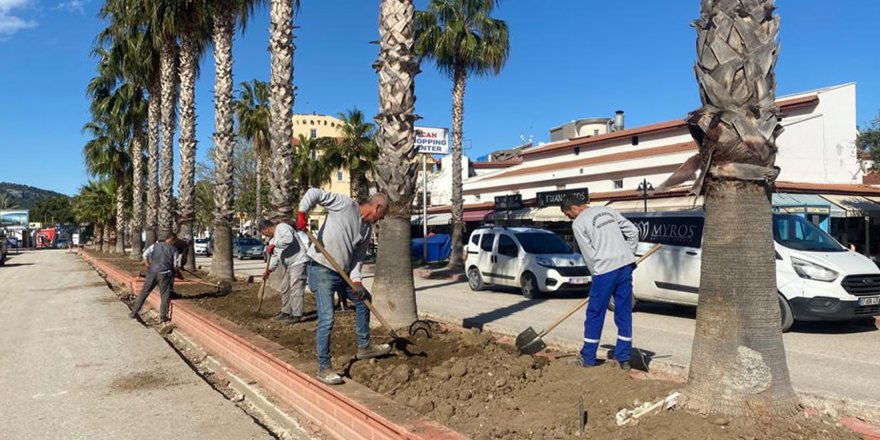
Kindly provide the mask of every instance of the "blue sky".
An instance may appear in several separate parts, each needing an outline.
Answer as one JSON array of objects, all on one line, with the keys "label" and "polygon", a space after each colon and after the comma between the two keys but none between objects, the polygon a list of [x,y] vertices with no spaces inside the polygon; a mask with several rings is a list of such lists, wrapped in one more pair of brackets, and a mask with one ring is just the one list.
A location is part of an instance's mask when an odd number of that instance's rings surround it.
[{"label": "blue sky", "polygon": [[[677,118],[700,105],[693,72],[695,32],[689,25],[699,12],[698,0],[636,0],[613,2],[574,0],[531,1],[504,0],[495,15],[509,23],[511,34],[511,58],[500,77],[470,79],[465,104],[465,153],[473,157],[520,143],[521,137],[547,142],[549,128],[579,117],[610,116],[617,109],[625,110],[629,127]],[[0,0],[0,83],[3,87],[0,109],[0,158],[0,179],[73,194],[87,179],[80,153],[85,140],[79,129],[88,119],[88,100],[83,92],[96,67],[89,55],[95,34],[105,25],[96,18],[100,0]],[[778,0],[782,49],[777,69],[779,95],[848,82],[857,82],[858,122],[863,128],[880,111],[880,57],[875,56],[879,34],[880,2],[865,0]],[[299,88],[294,111],[334,114],[356,106],[373,116],[377,108],[377,80],[371,65],[376,56],[378,0],[305,0],[296,21],[295,85]],[[235,36],[235,82],[268,78],[267,11],[262,10],[249,23],[246,34]],[[417,110],[423,126],[451,126],[451,82],[426,64],[417,79]],[[213,61],[210,51],[202,61],[202,74],[197,85],[199,159],[204,160],[213,128]],[[417,7],[424,8],[428,0],[416,0]]]}]

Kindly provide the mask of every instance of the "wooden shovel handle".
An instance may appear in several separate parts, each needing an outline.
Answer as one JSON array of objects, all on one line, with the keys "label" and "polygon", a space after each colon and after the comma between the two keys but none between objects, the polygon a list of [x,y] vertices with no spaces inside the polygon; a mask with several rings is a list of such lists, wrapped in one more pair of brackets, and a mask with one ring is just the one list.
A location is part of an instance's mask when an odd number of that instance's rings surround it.
[{"label": "wooden shovel handle", "polygon": [[[355,284],[348,274],[330,254],[318,240],[314,236],[310,231],[304,230],[310,241],[320,253],[324,256],[334,269],[353,290],[357,290]],[[368,299],[364,298],[361,301],[366,305],[371,312],[381,323],[387,329],[391,332],[392,337],[396,337],[393,329],[379,312],[378,313],[372,304]]]},{"label": "wooden shovel handle", "polygon": [[[542,337],[554,329],[573,314],[586,304],[589,298],[585,298],[574,307],[558,319],[538,335],[537,339]],[[636,265],[640,264],[643,261],[661,248],[663,244],[657,244],[636,260]]]},{"label": "wooden shovel handle", "polygon": [[[261,307],[263,302],[263,298],[266,285],[268,280],[266,278],[262,283],[259,292],[258,304],[257,313],[261,312]],[[271,262],[271,256],[269,256],[266,263],[265,270],[268,270]]]}]

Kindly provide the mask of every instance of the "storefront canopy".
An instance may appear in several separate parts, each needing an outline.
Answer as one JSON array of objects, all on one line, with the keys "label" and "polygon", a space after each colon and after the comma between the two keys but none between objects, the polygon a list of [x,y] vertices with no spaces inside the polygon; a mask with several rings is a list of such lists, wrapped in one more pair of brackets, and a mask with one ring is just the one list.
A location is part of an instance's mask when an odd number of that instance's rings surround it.
[{"label": "storefront canopy", "polygon": [[531,219],[534,209],[530,208],[521,208],[523,209],[513,210],[509,211],[509,217],[507,212],[503,210],[496,211],[489,215],[486,219],[496,222],[504,221],[508,219],[513,220],[526,220]]},{"label": "storefront canopy", "polygon": [[486,220],[488,215],[494,211],[490,209],[491,210],[485,210],[465,211],[463,214],[463,222],[481,222]]},{"label": "storefront canopy", "polygon": [[843,209],[846,217],[867,217],[865,216],[875,217],[880,216],[880,204],[861,196],[849,195],[827,195],[823,194],[822,197],[827,200]]},{"label": "storefront canopy", "polygon": [[777,212],[788,213],[804,213],[829,215],[833,217],[846,217],[846,211],[842,208],[818,195],[810,194],[774,193],[772,196],[772,204]]},{"label": "storefront canopy", "polygon": [[[428,214],[427,226],[438,226],[447,225],[451,223],[452,215],[451,213],[438,213],[434,214]],[[411,218],[411,224],[416,225],[422,225],[422,215],[413,215]]]},{"label": "storefront canopy", "polygon": [[[703,203],[703,197],[687,196],[679,197],[651,198],[647,200],[647,212],[670,211],[678,211],[689,210],[701,207]],[[620,212],[641,212],[645,210],[645,200],[626,200],[624,201],[614,201],[606,205]]]},{"label": "storefront canopy", "polygon": [[540,208],[534,210],[532,214],[532,220],[536,222],[568,222],[571,220],[562,213],[559,206],[548,206]]}]

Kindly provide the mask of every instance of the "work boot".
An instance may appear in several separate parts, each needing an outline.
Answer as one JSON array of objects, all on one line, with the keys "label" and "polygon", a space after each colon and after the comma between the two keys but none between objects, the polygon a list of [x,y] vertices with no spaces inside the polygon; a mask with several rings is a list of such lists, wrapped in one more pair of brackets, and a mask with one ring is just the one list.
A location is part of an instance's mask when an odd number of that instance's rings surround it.
[{"label": "work boot", "polygon": [[597,366],[597,364],[592,365],[588,364],[586,364],[580,356],[578,356],[565,362],[568,365],[585,368],[589,368]]},{"label": "work boot", "polygon": [[376,345],[371,343],[367,346],[362,348],[358,348],[356,356],[357,360],[361,360],[383,356],[389,354],[391,350],[391,346],[388,344],[382,344]]},{"label": "work boot", "polygon": [[316,378],[320,381],[328,385],[339,385],[345,383],[339,374],[330,367],[326,368],[319,368]]},{"label": "work boot", "polygon": [[286,321],[289,324],[296,324],[302,321],[302,317],[300,316],[294,316],[292,315],[288,317]]},{"label": "work boot", "polygon": [[281,321],[289,319],[292,316],[288,314],[283,312],[280,312],[271,319]]},{"label": "work boot", "polygon": [[621,361],[623,362],[619,362],[619,367],[624,371],[630,371],[631,369],[631,365],[630,361]]},{"label": "work boot", "polygon": [[136,319],[138,316],[138,314],[136,312],[132,311],[128,314],[128,317],[132,319]]}]

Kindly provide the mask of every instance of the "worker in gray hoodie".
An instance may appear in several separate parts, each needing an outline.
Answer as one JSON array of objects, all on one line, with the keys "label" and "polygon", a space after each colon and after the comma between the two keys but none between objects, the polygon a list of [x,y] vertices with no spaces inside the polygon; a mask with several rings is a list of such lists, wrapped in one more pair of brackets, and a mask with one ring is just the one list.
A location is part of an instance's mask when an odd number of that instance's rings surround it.
[{"label": "worker in gray hoodie", "polygon": [[573,221],[572,227],[575,238],[592,276],[585,322],[584,343],[580,352],[580,358],[574,363],[587,367],[595,365],[597,348],[600,341],[606,310],[612,295],[615,301],[614,319],[618,332],[614,353],[614,358],[623,370],[629,370],[632,344],[632,274],[635,264],[635,252],[637,248],[639,236],[638,229],[628,220],[612,209],[604,206],[590,206],[586,203],[579,201],[566,201],[561,208],[563,213]]},{"label": "worker in gray hoodie", "polygon": [[168,312],[174,276],[178,275],[182,266],[181,255],[175,246],[177,239],[176,234],[172,233],[166,236],[164,242],[157,242],[149,246],[142,254],[143,262],[148,269],[147,275],[142,289],[133,306],[129,318],[136,318],[150,292],[158,285],[161,297],[160,315],[160,323],[168,322]]},{"label": "worker in gray hoodie", "polygon": [[303,300],[306,278],[306,264],[308,260],[306,244],[308,240],[303,231],[295,231],[293,227],[283,222],[276,223],[265,219],[259,223],[259,229],[262,235],[271,237],[267,251],[270,261],[262,277],[265,283],[272,272],[280,265],[285,269],[284,277],[281,287],[281,311],[274,318],[294,325],[302,320],[303,310]]},{"label": "worker in gray hoodie", "polygon": [[386,355],[392,350],[389,344],[373,344],[370,339],[370,313],[362,299],[370,299],[369,293],[362,287],[361,265],[366,255],[372,234],[372,226],[384,217],[388,209],[387,198],[379,192],[368,201],[359,203],[347,196],[312,188],[305,193],[300,203],[296,226],[299,231],[308,228],[307,214],[317,206],[322,206],[328,212],[317,238],[342,268],[348,272],[355,285],[355,289],[345,289],[345,282],[323,255],[312,245],[307,252],[311,260],[308,270],[308,284],[316,299],[318,320],[316,340],[318,364],[317,379],[329,385],[343,384],[343,380],[331,367],[330,338],[334,322],[333,292],[346,292],[355,305],[356,319],[357,359],[366,359]]}]

